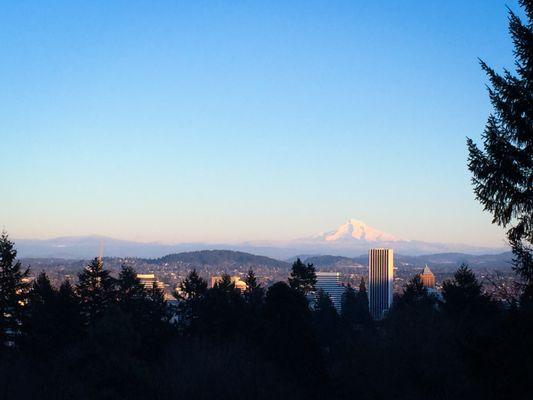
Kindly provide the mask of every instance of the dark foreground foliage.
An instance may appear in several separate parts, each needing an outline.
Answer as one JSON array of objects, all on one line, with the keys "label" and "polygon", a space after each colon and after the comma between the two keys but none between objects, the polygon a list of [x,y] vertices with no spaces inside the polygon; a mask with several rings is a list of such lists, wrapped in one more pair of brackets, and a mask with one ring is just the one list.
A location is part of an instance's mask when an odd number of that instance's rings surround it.
[{"label": "dark foreground foliage", "polygon": [[485,399],[529,398],[529,380],[533,373],[533,310],[517,301],[514,306],[505,308],[484,294],[474,274],[466,267],[459,268],[453,280],[445,283],[441,298],[430,294],[417,276],[406,285],[403,296],[397,297],[387,317],[379,322],[370,320],[364,280],[357,290],[347,286],[343,299],[343,312],[339,315],[326,293],[313,289],[314,268],[296,263],[291,279],[306,280],[307,297],[300,288],[281,281],[267,288],[261,287],[251,270],[246,278],[248,289],[242,294],[226,275],[212,288],[193,270],[178,290],[180,300],[177,307],[170,307],[157,288],[144,288],[133,270],[125,267],[115,279],[106,270],[99,259],[95,259],[80,275],[77,285],[65,281],[59,289],[53,287],[45,274],[40,274],[31,285],[23,284],[25,274],[15,262],[13,245],[5,234],[0,242],[2,287],[2,323],[9,328],[0,347],[0,398],[5,399],[279,399]]}]

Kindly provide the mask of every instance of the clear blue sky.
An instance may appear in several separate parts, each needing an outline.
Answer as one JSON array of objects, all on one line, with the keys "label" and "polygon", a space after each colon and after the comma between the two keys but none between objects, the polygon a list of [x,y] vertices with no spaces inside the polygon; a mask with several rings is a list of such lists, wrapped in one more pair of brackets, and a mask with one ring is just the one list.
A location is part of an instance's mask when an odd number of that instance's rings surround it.
[{"label": "clear blue sky", "polygon": [[98,1],[82,2],[38,0],[0,3],[0,224],[16,238],[36,238],[97,233],[127,239],[173,241],[225,241],[300,237],[336,227],[352,216],[403,238],[502,246],[503,230],[490,224],[491,218],[474,200],[466,167],[465,136],[479,138],[490,109],[477,56],[499,69],[513,64],[505,4],[517,11],[516,1],[288,1],[268,2],[236,1]]}]

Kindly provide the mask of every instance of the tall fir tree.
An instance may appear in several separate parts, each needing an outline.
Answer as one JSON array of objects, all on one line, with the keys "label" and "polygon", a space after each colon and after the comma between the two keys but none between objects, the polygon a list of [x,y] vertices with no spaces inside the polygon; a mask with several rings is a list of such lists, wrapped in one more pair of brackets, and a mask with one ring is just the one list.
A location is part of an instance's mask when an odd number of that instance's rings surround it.
[{"label": "tall fir tree", "polygon": [[367,293],[365,281],[362,276],[359,285],[359,289],[356,296],[357,323],[361,324],[368,323],[371,319],[369,308],[369,304],[368,293]]},{"label": "tall fir tree", "polygon": [[313,319],[314,327],[319,343],[323,346],[330,346],[338,338],[339,320],[339,315],[329,295],[324,290],[320,289],[316,293],[316,298],[313,309]]},{"label": "tall fir tree", "polygon": [[70,344],[76,341],[83,335],[84,321],[81,311],[80,299],[77,294],[74,286],[70,283],[69,279],[62,282],[59,288],[57,299],[57,312],[61,317],[58,322],[58,330],[61,334],[60,339],[63,344]]},{"label": "tall fir tree", "polygon": [[199,276],[195,268],[188,273],[188,274],[184,280],[179,284],[179,290],[175,291],[174,295],[177,299],[184,300],[191,300],[199,298],[205,294],[207,290],[207,281]]},{"label": "tall fir tree", "polygon": [[53,351],[60,342],[60,336],[61,332],[57,331],[59,326],[58,322],[62,318],[61,311],[58,307],[58,291],[54,288],[44,270],[37,276],[32,285],[29,295],[29,303],[28,308],[29,312],[28,325],[28,346],[32,349],[35,354],[46,355]]},{"label": "tall fir tree", "polygon": [[405,285],[403,293],[401,297],[401,302],[407,305],[416,304],[423,301],[428,297],[428,293],[427,289],[423,284],[420,274],[417,274]]},{"label": "tall fir tree", "polygon": [[314,266],[310,263],[306,264],[301,261],[299,257],[292,265],[292,268],[290,276],[288,280],[290,287],[295,290],[302,294],[306,295],[310,292],[315,290],[316,280],[316,272]]},{"label": "tall fir tree", "polygon": [[245,301],[253,310],[257,310],[263,302],[264,296],[264,291],[263,287],[259,283],[255,274],[253,270],[250,268],[244,280],[246,284],[246,288],[243,293]]},{"label": "tall fir tree", "polygon": [[344,289],[341,299],[341,316],[342,320],[350,326],[356,325],[357,320],[357,293],[353,287],[349,283]]},{"label": "tall fir tree", "polygon": [[201,321],[202,303],[207,292],[207,281],[198,275],[197,271],[194,269],[189,272],[184,280],[180,283],[178,288],[174,293],[174,297],[179,300],[178,308],[177,309],[180,317],[179,320],[179,326],[185,331],[190,333],[201,328],[197,328]]},{"label": "tall fir tree", "polygon": [[443,282],[443,286],[442,293],[444,301],[442,305],[443,309],[452,317],[465,319],[473,316],[482,318],[485,312],[493,310],[493,305],[489,296],[483,293],[482,286],[473,272],[465,263],[455,273],[453,279],[449,280]]},{"label": "tall fir tree", "polygon": [[80,299],[82,311],[87,324],[93,324],[97,319],[101,317],[106,310],[115,300],[115,279],[110,276],[110,271],[104,269],[102,259],[98,257],[93,260],[79,275],[79,280],[77,286],[77,291]]},{"label": "tall fir tree", "polygon": [[147,295],[145,288],[141,281],[137,276],[137,274],[133,268],[129,266],[122,266],[118,278],[116,282],[117,286],[117,300],[123,311],[129,314],[137,312],[138,306]]},{"label": "tall fir tree", "polygon": [[505,68],[503,74],[498,74],[482,60],[481,65],[491,82],[488,90],[493,109],[482,136],[484,149],[479,148],[470,138],[467,142],[469,151],[468,166],[473,175],[472,180],[476,196],[486,210],[493,214],[493,223],[509,228],[507,232],[508,239],[515,255],[515,270],[522,277],[526,284],[526,292],[533,300],[533,68],[533,0],[518,0],[525,12],[527,21],[523,23],[516,14],[509,10],[509,30],[514,46],[515,65],[516,75]]},{"label": "tall fir tree", "polygon": [[24,326],[27,309],[28,296],[30,284],[27,280],[29,273],[29,268],[23,270],[20,261],[16,261],[17,252],[14,247],[14,243],[9,238],[7,232],[3,231],[0,235],[0,345],[17,345],[24,331]]}]

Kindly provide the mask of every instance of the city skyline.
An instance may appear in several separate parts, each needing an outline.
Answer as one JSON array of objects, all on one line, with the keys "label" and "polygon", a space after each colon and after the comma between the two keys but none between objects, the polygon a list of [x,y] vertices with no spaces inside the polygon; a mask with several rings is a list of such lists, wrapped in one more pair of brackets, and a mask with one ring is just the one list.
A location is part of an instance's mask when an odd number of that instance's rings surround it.
[{"label": "city skyline", "polygon": [[237,8],[227,3],[212,7],[199,4],[179,5],[163,2],[155,6],[142,3],[77,5],[60,2],[47,8],[29,1],[24,7],[2,4],[0,45],[5,61],[0,68],[1,135],[0,166],[9,172],[1,191],[0,225],[16,238],[43,238],[97,234],[128,240],[174,242],[226,242],[296,238],[327,229],[352,216],[400,237],[502,248],[505,232],[495,225],[474,198],[466,165],[466,136],[479,140],[490,108],[485,89],[486,79],[476,57],[482,58],[499,70],[513,64],[512,45],[506,34],[506,4],[521,15],[516,2],[492,0],[438,4],[339,2],[327,6],[322,2],[255,4]]}]

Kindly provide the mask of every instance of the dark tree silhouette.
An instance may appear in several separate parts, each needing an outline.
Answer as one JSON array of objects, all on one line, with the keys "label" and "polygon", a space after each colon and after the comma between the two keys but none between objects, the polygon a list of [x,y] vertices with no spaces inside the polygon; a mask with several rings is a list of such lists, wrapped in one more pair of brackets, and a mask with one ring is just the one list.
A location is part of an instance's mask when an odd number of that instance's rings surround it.
[{"label": "dark tree silhouette", "polygon": [[308,263],[307,265],[300,260],[300,258],[296,258],[298,259],[292,264],[292,268],[290,276],[288,280],[290,287],[295,290],[305,295],[306,295],[310,292],[315,290],[316,278],[316,273],[313,264]]},{"label": "dark tree silhouette", "polygon": [[354,326],[357,322],[357,300],[356,298],[357,294],[354,288],[349,284],[344,288],[344,290],[341,299],[341,317],[343,321],[349,325]]},{"label": "dark tree silhouette", "polygon": [[206,293],[207,289],[207,281],[200,277],[195,269],[191,270],[186,277],[179,285],[179,291],[174,292],[176,299],[187,300],[191,300],[196,299],[202,296]]},{"label": "dark tree silhouette", "polygon": [[200,303],[200,314],[199,323],[201,332],[217,339],[223,338],[228,338],[239,332],[244,320],[244,301],[241,295],[240,290],[236,288],[234,283],[228,274],[222,274],[221,279],[215,283],[214,287],[208,290]]},{"label": "dark tree silhouette", "polygon": [[30,285],[27,281],[29,274],[29,268],[22,270],[21,261],[16,261],[17,252],[14,247],[14,243],[10,241],[7,233],[3,231],[0,236],[0,346],[5,344],[12,345],[16,345],[23,332],[26,311],[25,306],[28,300],[28,293]]},{"label": "dark tree silhouette", "polygon": [[420,274],[416,274],[405,286],[402,296],[398,299],[398,306],[411,306],[421,304],[429,299],[428,294],[428,290],[423,284]]},{"label": "dark tree silhouette", "polygon": [[29,294],[29,301],[28,310],[30,318],[28,318],[28,344],[36,351],[44,353],[55,348],[57,338],[57,322],[60,317],[57,306],[58,301],[58,293],[53,287],[48,277],[45,272],[41,272],[32,284]]},{"label": "dark tree silhouette", "polygon": [[451,316],[455,318],[460,318],[465,321],[473,316],[481,317],[495,307],[489,296],[483,293],[482,289],[482,285],[477,279],[474,273],[464,264],[455,272],[453,280],[444,281],[442,293],[444,301],[442,305],[443,309]]},{"label": "dark tree silhouette", "polygon": [[115,279],[110,276],[110,272],[104,269],[102,260],[96,257],[79,275],[79,280],[77,286],[77,290],[80,300],[83,315],[87,324],[93,324],[115,300]]},{"label": "dark tree silhouette", "polygon": [[322,382],[324,371],[316,340],[313,334],[312,323],[312,315],[306,298],[301,292],[293,289],[284,282],[277,282],[268,288],[265,298],[263,313],[265,325],[262,348],[269,359],[279,365],[290,377],[293,382],[297,382],[305,390],[313,393]]},{"label": "dark tree silhouette", "polygon": [[191,333],[199,329],[198,325],[202,323],[200,316],[202,303],[207,291],[207,281],[200,277],[194,268],[179,285],[179,290],[174,291],[174,296],[179,300],[178,311],[180,318],[180,325],[184,331]]},{"label": "dark tree silhouette", "polygon": [[359,289],[356,296],[356,319],[357,323],[361,324],[368,323],[371,319],[369,308],[369,304],[368,295],[366,288],[365,282],[362,276],[359,285]]},{"label": "dark tree silhouette", "polygon": [[264,290],[262,286],[258,282],[254,272],[251,268],[249,270],[244,280],[246,284],[246,288],[243,294],[246,302],[253,310],[257,310],[263,302],[264,294]]},{"label": "dark tree silhouette", "polygon": [[313,322],[318,341],[323,346],[330,346],[338,338],[339,322],[339,316],[329,295],[324,290],[320,289],[316,293],[316,298],[313,309]]},{"label": "dark tree silhouette", "polygon": [[128,312],[128,308],[133,307],[146,297],[146,293],[145,288],[138,277],[136,272],[131,266],[122,266],[122,267],[117,280],[117,297],[118,301],[126,312]]},{"label": "dark tree silhouette", "polygon": [[81,310],[80,300],[76,293],[75,288],[68,279],[62,282],[59,288],[56,305],[57,313],[60,317],[57,322],[57,330],[61,333],[60,340],[60,344],[69,344],[73,343],[81,337],[84,330],[84,321],[82,317]]},{"label": "dark tree silhouette", "polygon": [[516,75],[505,69],[501,76],[481,60],[481,65],[490,80],[489,95],[494,112],[490,115],[483,134],[483,149],[479,149],[472,140],[468,138],[468,148],[469,152],[468,167],[473,175],[472,181],[477,198],[485,208],[493,214],[493,222],[504,227],[510,226],[507,235],[515,255],[515,269],[530,288],[526,291],[533,297],[533,258],[532,254],[533,232],[533,0],[519,0],[525,11],[527,20],[524,24],[513,11],[509,11],[509,29],[514,45]]}]

